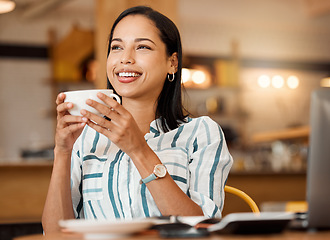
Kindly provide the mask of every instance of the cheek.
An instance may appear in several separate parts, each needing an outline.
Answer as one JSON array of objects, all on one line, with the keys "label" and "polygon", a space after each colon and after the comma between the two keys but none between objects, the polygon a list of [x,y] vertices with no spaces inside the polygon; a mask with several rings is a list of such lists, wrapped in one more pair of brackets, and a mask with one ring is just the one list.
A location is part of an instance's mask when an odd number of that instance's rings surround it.
[{"label": "cheek", "polygon": [[[162,76],[166,77],[168,70],[169,67],[168,66],[169,64],[161,57],[156,57],[158,58],[148,59],[148,60],[144,62],[146,68],[148,68],[154,74],[158,75],[158,77]],[[158,64],[155,64],[156,63]]]}]

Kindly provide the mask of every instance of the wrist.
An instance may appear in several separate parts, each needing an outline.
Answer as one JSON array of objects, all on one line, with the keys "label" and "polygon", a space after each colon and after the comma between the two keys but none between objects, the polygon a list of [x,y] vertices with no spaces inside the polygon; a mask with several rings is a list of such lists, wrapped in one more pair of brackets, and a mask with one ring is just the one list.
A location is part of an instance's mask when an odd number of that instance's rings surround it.
[{"label": "wrist", "polygon": [[167,173],[167,169],[166,169],[165,165],[161,164],[156,164],[158,165],[155,165],[153,172],[147,177],[143,179],[143,177],[140,181],[140,184],[144,183],[145,184],[146,184],[154,180],[156,180],[160,178],[164,178],[165,177]]},{"label": "wrist", "polygon": [[72,150],[73,149],[69,149],[65,148],[65,149],[58,146],[55,146],[54,151],[54,156],[70,156],[71,158]]},{"label": "wrist", "polygon": [[61,151],[61,150],[55,147],[54,150],[54,160],[53,165],[52,176],[57,176],[57,179],[67,180],[70,178],[71,162],[71,152],[69,153],[65,151]]},{"label": "wrist", "polygon": [[71,163],[71,157],[72,151],[66,151],[59,149],[61,148],[55,147],[54,150],[54,166],[61,167],[66,167],[64,168],[70,167]]},{"label": "wrist", "polygon": [[147,177],[152,173],[153,173],[155,166],[162,163],[158,157],[152,149],[146,144],[146,147],[138,149],[140,150],[133,153],[135,154],[131,154],[130,157],[134,163],[134,164],[137,168],[140,174],[142,179],[143,179]]},{"label": "wrist", "polygon": [[136,163],[139,164],[144,164],[144,162],[148,161],[148,160],[154,153],[147,143],[145,142],[144,144],[139,146],[140,147],[136,147],[136,149],[129,154],[130,158]]}]

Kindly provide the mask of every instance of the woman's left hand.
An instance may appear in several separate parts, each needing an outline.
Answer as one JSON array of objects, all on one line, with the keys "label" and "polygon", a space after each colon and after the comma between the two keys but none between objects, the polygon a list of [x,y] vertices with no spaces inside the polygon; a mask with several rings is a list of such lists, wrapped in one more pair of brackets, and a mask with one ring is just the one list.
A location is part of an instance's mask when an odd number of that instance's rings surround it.
[{"label": "woman's left hand", "polygon": [[136,122],[131,114],[121,105],[118,102],[102,93],[98,93],[98,97],[108,106],[89,99],[85,102],[90,106],[96,109],[102,114],[112,120],[110,121],[103,117],[96,115],[85,110],[82,110],[81,112],[83,116],[89,119],[87,124],[98,132],[106,136],[123,151],[127,154],[130,155],[135,153],[135,151],[139,151],[146,147],[147,145],[143,134],[140,130]]}]

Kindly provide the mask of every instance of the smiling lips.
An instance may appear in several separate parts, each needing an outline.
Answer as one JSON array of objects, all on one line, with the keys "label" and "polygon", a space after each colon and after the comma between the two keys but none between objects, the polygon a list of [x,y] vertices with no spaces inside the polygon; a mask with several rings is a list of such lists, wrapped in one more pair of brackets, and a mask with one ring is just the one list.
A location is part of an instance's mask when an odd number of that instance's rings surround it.
[{"label": "smiling lips", "polygon": [[123,83],[127,83],[132,82],[134,81],[142,75],[141,73],[135,72],[120,72],[116,74],[118,78],[118,81]]}]

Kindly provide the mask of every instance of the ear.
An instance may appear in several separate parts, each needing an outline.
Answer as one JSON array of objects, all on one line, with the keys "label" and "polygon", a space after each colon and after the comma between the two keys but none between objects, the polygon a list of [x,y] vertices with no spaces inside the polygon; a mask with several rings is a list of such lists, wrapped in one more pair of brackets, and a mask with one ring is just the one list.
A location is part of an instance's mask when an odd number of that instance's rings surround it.
[{"label": "ear", "polygon": [[173,74],[171,73],[176,73],[178,68],[178,56],[177,52],[173,53],[169,58],[169,66],[168,73]]}]

